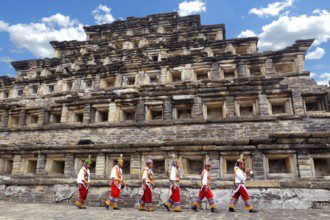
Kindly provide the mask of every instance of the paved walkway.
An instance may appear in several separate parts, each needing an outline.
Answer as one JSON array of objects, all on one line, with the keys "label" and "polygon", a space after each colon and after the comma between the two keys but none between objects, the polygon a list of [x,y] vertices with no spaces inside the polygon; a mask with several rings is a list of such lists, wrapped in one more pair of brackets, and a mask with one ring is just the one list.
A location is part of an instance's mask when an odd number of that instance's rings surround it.
[{"label": "paved walkway", "polygon": [[230,213],[226,211],[219,211],[221,212],[216,214],[204,210],[197,213],[185,209],[184,212],[179,213],[167,212],[160,209],[152,213],[140,212],[138,210],[130,208],[119,210],[120,211],[109,210],[99,207],[91,207],[84,210],[80,210],[73,206],[50,204],[29,204],[8,202],[0,201],[0,220],[22,219],[26,220],[33,219],[68,219],[73,220],[77,219],[82,220],[89,219],[93,220],[104,219],[116,219],[123,220],[129,219],[140,220],[144,219],[153,220],[178,219],[181,220],[194,219],[198,220],[203,219],[238,219],[242,220],[247,219],[263,219],[267,220],[272,219],[277,219],[281,220],[286,219],[290,219],[294,220],[299,219],[330,219],[330,210],[295,210],[291,211],[285,210],[279,210],[261,211],[255,214],[251,214],[242,209],[235,213]]}]

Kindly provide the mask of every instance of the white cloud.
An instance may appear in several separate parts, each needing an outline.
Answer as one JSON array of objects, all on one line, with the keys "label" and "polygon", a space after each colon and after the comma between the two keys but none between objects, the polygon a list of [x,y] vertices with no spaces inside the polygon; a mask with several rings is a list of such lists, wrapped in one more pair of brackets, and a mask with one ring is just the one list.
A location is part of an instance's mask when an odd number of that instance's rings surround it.
[{"label": "white cloud", "polygon": [[300,39],[316,38],[314,45],[315,46],[328,41],[330,38],[330,13],[325,10],[320,11],[315,11],[313,15],[309,16],[308,15],[292,16],[283,16],[269,24],[262,27],[263,32],[259,35],[260,39],[259,46],[262,49],[281,49],[287,46],[292,44],[295,40]]},{"label": "white cloud", "polygon": [[246,31],[242,31],[238,36],[238,38],[239,38],[254,37],[258,35],[251,30],[244,30]]},{"label": "white cloud", "polygon": [[321,75],[320,78],[326,79],[330,80],[330,73],[325,73]]},{"label": "white cloud", "polygon": [[76,23],[79,23],[75,20],[71,20],[69,16],[65,16],[61,14],[58,13],[49,17],[45,17],[41,19],[42,22],[47,23],[53,25],[57,25],[63,27],[67,27],[72,26]]},{"label": "white cloud", "polygon": [[283,0],[285,1],[271,3],[266,6],[268,7],[262,8],[258,8],[260,9],[254,8],[249,11],[249,14],[254,14],[260,17],[264,17],[275,16],[279,15],[281,11],[285,10],[287,8],[292,6],[294,2],[294,0]]},{"label": "white cloud", "polygon": [[316,81],[318,82],[317,83],[320,85],[329,85],[330,77],[330,73],[323,73],[325,74],[321,74],[319,78],[321,79]]},{"label": "white cloud", "polygon": [[22,24],[7,25],[5,31],[8,32],[11,42],[19,49],[26,49],[37,57],[53,57],[53,49],[49,43],[51,41],[81,40],[85,40],[86,36],[83,29],[83,25],[74,19],[70,19],[70,17],[59,14],[56,14],[47,18],[42,18],[40,22],[36,23]]},{"label": "white cloud", "polygon": [[8,28],[9,24],[1,20],[0,21],[0,31],[4,31]]},{"label": "white cloud", "polygon": [[12,53],[19,54],[24,52],[24,50],[20,49],[15,49],[17,48],[13,49],[10,49],[11,54]]},{"label": "white cloud", "polygon": [[189,1],[191,2],[186,1],[182,2],[179,4],[179,8],[178,12],[180,16],[185,16],[194,14],[207,11],[206,10],[206,3],[200,0],[197,0],[193,1]]},{"label": "white cloud", "polygon": [[[312,15],[306,15],[294,16],[284,15],[275,20],[269,24],[263,26],[260,34],[258,34],[259,40],[258,46],[261,51],[270,50],[277,50],[282,49],[288,46],[293,44],[295,40],[302,39],[307,39],[314,38],[316,39],[313,46],[317,46],[323,43],[326,43],[330,38],[330,13],[326,10],[315,10]],[[243,32],[239,35],[241,35],[249,30]]]},{"label": "white cloud", "polygon": [[314,60],[321,59],[325,54],[326,53],[324,49],[319,47],[318,47],[313,51],[309,52],[306,56],[306,60]]},{"label": "white cloud", "polygon": [[310,75],[310,77],[314,78],[316,75],[314,72],[311,72]]},{"label": "white cloud", "polygon": [[0,57],[0,62],[9,63],[13,61],[14,60],[9,57]]},{"label": "white cloud", "polygon": [[310,75],[317,83],[319,85],[329,85],[330,77],[330,73],[317,74],[312,72],[311,71]]},{"label": "white cloud", "polygon": [[101,4],[91,13],[94,15],[94,19],[97,24],[111,23],[115,20],[112,14],[111,13],[111,9],[104,5],[101,5]]}]

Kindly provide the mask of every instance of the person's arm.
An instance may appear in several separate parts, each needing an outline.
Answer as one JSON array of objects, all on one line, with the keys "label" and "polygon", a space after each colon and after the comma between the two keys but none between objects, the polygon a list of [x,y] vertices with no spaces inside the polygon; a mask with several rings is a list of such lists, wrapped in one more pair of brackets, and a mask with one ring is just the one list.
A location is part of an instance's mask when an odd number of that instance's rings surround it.
[{"label": "person's arm", "polygon": [[176,182],[177,181],[171,180],[172,186],[175,191],[176,189],[177,185],[176,187]]},{"label": "person's arm", "polygon": [[124,182],[124,178],[122,170],[120,168],[121,182],[121,186],[122,188],[126,187],[126,183]]},{"label": "person's arm", "polygon": [[254,175],[252,171],[251,170],[247,170],[246,173],[247,177],[247,181],[251,180],[252,178],[253,180]]},{"label": "person's arm", "polygon": [[117,171],[116,169],[117,175],[119,174],[119,176],[117,176],[117,179],[119,184],[123,184],[124,183],[123,178],[123,174],[121,168],[117,167]]},{"label": "person's arm", "polygon": [[142,187],[145,191],[146,187],[146,179],[143,179],[142,182]]},{"label": "person's arm", "polygon": [[246,181],[250,181],[252,178],[249,171],[248,173],[247,171],[246,176]]},{"label": "person's arm", "polygon": [[118,174],[120,171],[119,172],[119,167],[116,167],[114,170],[114,174],[113,178],[115,179],[115,183],[118,187],[120,183],[120,182]]},{"label": "person's arm", "polygon": [[208,189],[208,183],[207,172],[204,172],[203,175],[202,184],[205,191]]},{"label": "person's arm", "polygon": [[142,185],[143,189],[146,189],[146,184],[148,176],[147,175],[147,170],[145,170],[143,171],[142,180]]},{"label": "person's arm", "polygon": [[82,183],[81,181],[84,177],[83,174],[83,170],[81,169],[78,174],[77,176],[77,180],[76,181],[79,189],[81,189],[82,185],[81,187]]}]

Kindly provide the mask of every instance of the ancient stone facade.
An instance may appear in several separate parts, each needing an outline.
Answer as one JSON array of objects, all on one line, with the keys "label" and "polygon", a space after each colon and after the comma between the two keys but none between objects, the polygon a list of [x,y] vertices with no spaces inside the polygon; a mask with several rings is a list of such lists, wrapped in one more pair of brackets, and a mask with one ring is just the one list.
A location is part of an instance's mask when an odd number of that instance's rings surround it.
[{"label": "ancient stone facade", "polygon": [[234,163],[242,152],[245,156],[246,166],[254,171],[256,177],[248,185],[254,193],[253,200],[286,208],[297,208],[300,200],[305,201],[299,208],[309,208],[329,201],[330,159],[330,138],[329,87],[317,85],[304,68],[304,55],[314,40],[298,40],[291,46],[279,51],[257,52],[257,38],[226,39],[225,25],[201,25],[199,15],[180,17],[176,13],[150,15],[144,18],[129,17],[125,20],[103,25],[85,27],[87,41],[51,42],[55,50],[55,58],[11,62],[17,73],[16,78],[0,77],[0,199],[29,201],[60,202],[72,200],[75,190],[75,178],[83,160],[90,156],[93,163],[91,169],[93,183],[89,199],[91,204],[98,205],[107,198],[110,171],[120,153],[125,155],[124,175],[129,187],[124,190],[124,205],[136,203],[139,191],[141,169],[147,158],[155,160],[156,194],[164,201],[168,183],[168,169],[175,154],[182,163],[182,175],[184,190],[184,204],[188,205],[196,195],[201,171],[206,158],[212,163],[212,176],[218,197],[221,206],[226,207],[230,188]]}]

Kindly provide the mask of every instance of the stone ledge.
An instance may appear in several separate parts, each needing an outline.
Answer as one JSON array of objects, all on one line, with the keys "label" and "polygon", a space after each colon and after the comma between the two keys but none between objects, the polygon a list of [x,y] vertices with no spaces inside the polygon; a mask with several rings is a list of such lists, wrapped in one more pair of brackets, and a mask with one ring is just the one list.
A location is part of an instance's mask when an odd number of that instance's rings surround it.
[{"label": "stone ledge", "polygon": [[[0,145],[0,151],[11,151],[32,150],[39,151],[43,150],[44,152],[51,151],[57,151],[58,154],[61,149],[63,154],[65,150],[66,151],[71,151],[80,150],[82,154],[83,150],[98,151],[102,149],[103,154],[109,151],[131,152],[144,151],[149,150],[153,148],[158,148],[157,150],[165,151],[172,150],[183,152],[186,151],[220,151],[243,150],[253,150],[257,148],[252,145],[240,145],[244,142],[236,141],[210,141],[191,141],[163,142],[155,143],[151,142],[135,143],[137,144],[129,143],[103,144],[87,145],[65,145],[61,146],[47,145],[33,145],[27,146],[23,143],[19,145],[12,146],[8,145]],[[233,145],[235,146],[233,149]]]},{"label": "stone ledge", "polygon": [[126,143],[106,144],[84,145],[67,145],[59,146],[35,145],[23,143],[19,145],[0,145],[0,152],[4,154],[7,153],[36,154],[41,152],[47,154],[58,154],[60,150],[63,153],[77,153],[82,154],[95,153],[99,153],[101,148],[103,153],[123,153],[146,152],[154,149],[165,152],[170,151],[184,152],[191,151],[189,152],[204,151],[208,152],[215,151],[252,151],[257,149],[264,151],[276,151],[287,150],[293,151],[301,149],[330,149],[330,144],[324,144],[327,139],[315,142],[312,144],[303,143],[279,144],[260,144],[256,146],[254,145],[245,145],[243,144],[249,142],[244,140],[240,141],[215,141],[211,140],[205,141],[191,141],[165,142],[151,143],[147,142],[139,143]]},{"label": "stone ledge", "polygon": [[[307,181],[299,180],[299,182],[293,181],[281,181],[280,183],[280,187],[283,188],[308,188],[308,189],[312,188],[312,183],[311,181]],[[321,187],[320,187],[320,188],[324,189]]]},{"label": "stone ledge", "polygon": [[317,141],[317,145],[315,145],[316,143],[311,144],[307,144],[303,143],[299,144],[294,143],[288,144],[282,144],[264,145],[265,144],[259,145],[257,147],[257,149],[264,150],[288,150],[307,149],[328,149],[330,148],[330,144],[325,144],[321,142],[323,141],[319,141],[318,143]]},{"label": "stone ledge", "polygon": [[[330,182],[325,180],[321,181],[311,181],[303,180],[291,181],[269,180],[256,180],[254,181],[250,181],[246,183],[246,186],[250,188],[295,188],[318,189],[330,189]],[[12,178],[5,180],[0,180],[0,185],[13,186],[46,186],[61,185],[65,185],[76,186],[76,179],[59,179],[33,178],[27,179],[29,178],[22,179]],[[231,181],[223,181],[215,178],[211,187],[215,189],[217,188],[224,189],[231,189],[233,182]],[[200,188],[201,184],[199,180],[182,180],[181,185],[182,188]],[[105,187],[109,186],[110,180],[100,179],[92,180],[91,187]],[[168,187],[170,183],[167,179],[155,180],[155,186],[158,188]],[[141,187],[141,180],[127,180],[126,182],[127,186],[132,187]]]},{"label": "stone ledge", "polygon": [[330,118],[330,112],[322,112],[318,113],[314,112],[316,113],[307,113],[307,117],[312,118],[326,118],[324,119]]},{"label": "stone ledge", "polygon": [[16,128],[12,128],[0,129],[0,132],[11,132],[34,131],[57,130],[61,130],[66,129],[71,130],[88,128],[91,129],[107,128],[128,127],[158,127],[162,126],[185,125],[207,124],[214,123],[230,123],[253,122],[265,122],[281,120],[300,120],[308,117],[304,115],[289,115],[287,116],[269,116],[247,117],[239,117],[219,119],[198,119],[176,120],[169,120],[150,122],[127,122],[113,123],[111,124],[107,122],[102,123],[84,124],[83,123],[79,124],[68,124],[48,125],[28,127]]},{"label": "stone ledge", "polygon": [[254,188],[279,188],[280,186],[280,182],[275,180],[259,180],[257,181],[248,181],[246,184],[247,187]]}]

